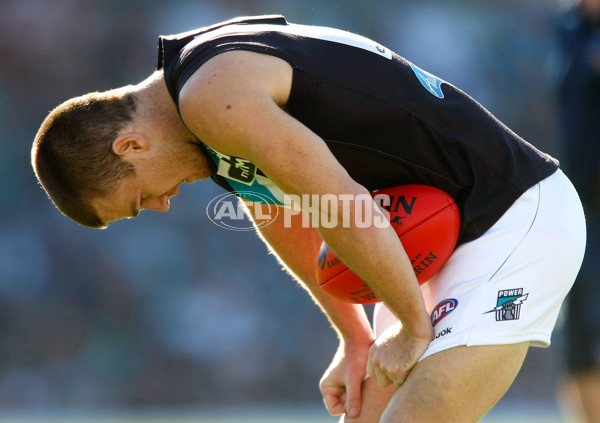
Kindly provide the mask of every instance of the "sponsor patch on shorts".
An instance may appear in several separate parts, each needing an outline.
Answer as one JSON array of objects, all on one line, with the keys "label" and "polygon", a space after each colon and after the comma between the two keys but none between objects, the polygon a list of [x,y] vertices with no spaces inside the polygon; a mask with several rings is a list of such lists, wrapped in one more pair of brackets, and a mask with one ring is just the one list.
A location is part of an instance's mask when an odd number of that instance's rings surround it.
[{"label": "sponsor patch on shorts", "polygon": [[457,300],[453,298],[449,298],[442,301],[434,308],[431,314],[431,318],[432,326],[436,326],[442,319],[455,310],[458,304]]},{"label": "sponsor patch on shorts", "polygon": [[496,305],[494,308],[484,313],[485,314],[495,312],[496,321],[519,320],[521,313],[521,308],[522,304],[528,297],[529,293],[523,293],[523,288],[515,288],[513,289],[499,290]]}]

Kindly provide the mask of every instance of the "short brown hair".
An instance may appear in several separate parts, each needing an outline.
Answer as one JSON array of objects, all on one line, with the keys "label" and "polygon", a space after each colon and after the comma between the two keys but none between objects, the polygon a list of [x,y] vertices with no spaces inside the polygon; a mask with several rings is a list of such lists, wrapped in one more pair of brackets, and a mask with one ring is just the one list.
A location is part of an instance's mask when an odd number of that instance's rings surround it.
[{"label": "short brown hair", "polygon": [[48,195],[60,211],[80,224],[95,228],[106,227],[90,203],[90,199],[101,197],[110,193],[117,185],[120,180],[135,173],[133,166],[119,157],[112,150],[112,144],[121,129],[132,121],[136,108],[135,96],[128,87],[100,93],[96,92],[68,100],[54,109],[44,121],[35,138],[32,148],[32,165],[38,179]]}]

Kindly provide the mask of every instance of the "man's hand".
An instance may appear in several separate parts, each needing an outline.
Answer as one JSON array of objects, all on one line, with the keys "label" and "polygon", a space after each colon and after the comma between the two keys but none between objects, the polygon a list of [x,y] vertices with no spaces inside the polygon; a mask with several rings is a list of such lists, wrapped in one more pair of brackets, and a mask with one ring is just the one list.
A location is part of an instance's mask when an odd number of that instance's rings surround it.
[{"label": "man's hand", "polygon": [[430,337],[424,338],[419,338],[412,335],[402,328],[401,323],[387,329],[375,342],[370,349],[367,370],[369,377],[375,378],[381,387],[385,387],[393,383],[399,386],[404,382],[411,370],[417,363],[428,347],[433,336],[433,331]]},{"label": "man's hand", "polygon": [[365,376],[369,349],[369,345],[357,345],[349,346],[344,344],[344,342],[340,342],[340,345],[336,353],[331,364],[324,374],[320,382],[320,389],[322,393],[327,410],[332,415],[339,415],[345,413],[350,417],[356,418],[360,415],[361,407],[361,387]]}]

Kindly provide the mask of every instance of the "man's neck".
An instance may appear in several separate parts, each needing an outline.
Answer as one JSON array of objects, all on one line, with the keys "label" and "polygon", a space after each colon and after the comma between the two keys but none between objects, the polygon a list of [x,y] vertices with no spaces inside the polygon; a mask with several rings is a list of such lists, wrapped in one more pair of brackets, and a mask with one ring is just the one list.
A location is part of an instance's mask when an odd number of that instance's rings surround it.
[{"label": "man's neck", "polygon": [[146,114],[148,111],[165,112],[171,112],[174,110],[176,114],[177,112],[175,105],[169,93],[164,80],[162,71],[156,71],[146,79],[134,86],[133,91],[138,99],[139,105],[142,109],[146,109]]},{"label": "man's neck", "polygon": [[135,86],[133,90],[136,97],[137,107],[136,120],[144,125],[148,125],[159,131],[165,131],[171,135],[178,134],[189,140],[195,138],[189,131],[183,122],[180,116],[176,106],[168,90],[164,80],[162,71],[156,71],[149,77]]}]

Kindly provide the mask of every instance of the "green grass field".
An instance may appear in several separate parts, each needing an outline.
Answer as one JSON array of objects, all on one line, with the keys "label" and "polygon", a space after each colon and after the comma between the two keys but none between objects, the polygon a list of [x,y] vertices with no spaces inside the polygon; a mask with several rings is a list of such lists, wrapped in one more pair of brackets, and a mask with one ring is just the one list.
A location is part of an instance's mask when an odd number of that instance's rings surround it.
[{"label": "green grass field", "polygon": [[0,419],[0,423],[260,423],[333,423],[338,420],[334,418],[322,418],[318,416],[313,417],[309,416],[297,417],[287,415],[235,416],[220,417],[214,416],[199,416],[195,417],[187,417],[183,418],[164,416],[155,418],[153,417],[139,417],[89,418],[85,417],[73,418],[20,418],[16,417],[12,418]]},{"label": "green grass field", "polygon": [[[289,413],[251,413],[252,415],[241,413],[219,416],[212,413],[205,415],[199,412],[197,416],[178,417],[165,414],[156,417],[150,416],[98,417],[83,416],[73,417],[55,417],[51,418],[39,417],[12,417],[0,418],[0,423],[335,423],[338,419],[318,413],[300,413],[303,415],[295,415],[291,409]],[[533,413],[515,414],[508,414],[496,413],[484,418],[480,423],[578,423],[574,420],[562,419],[557,416],[546,416]]]},{"label": "green grass field", "polygon": [[86,419],[26,419],[13,418],[5,419],[0,419],[0,423],[96,423],[235,423],[259,423],[257,422],[272,423],[278,422],[285,423],[324,423],[335,422],[335,419],[322,419],[283,417],[252,417],[246,418],[242,417],[230,418],[207,417],[189,418],[182,419],[165,417],[159,418],[122,418],[94,419],[96,418]]},{"label": "green grass field", "polygon": [[[289,416],[274,416],[268,417],[265,416],[261,417],[247,417],[227,418],[209,417],[187,418],[183,419],[163,417],[161,418],[136,418],[82,419],[20,419],[18,418],[0,419],[0,423],[260,423],[325,423],[336,422],[336,419],[324,418],[326,419],[305,417],[303,418],[296,418]],[[571,423],[571,421],[563,420],[559,418],[545,417],[532,417],[515,418],[512,416],[508,418],[497,417],[493,418],[484,418],[481,423],[505,423],[509,421],[512,423]]]},{"label": "green grass field", "polygon": [[[30,420],[14,419],[0,420],[1,423],[98,423],[260,423],[325,423],[336,422],[336,420],[326,419],[297,418],[283,417],[259,418],[239,418],[234,419],[224,418],[201,418],[173,419],[165,417],[160,419],[142,419],[105,419],[63,420],[59,419],[55,420],[42,420],[38,419]],[[558,418],[530,417],[525,417],[521,419],[511,419],[498,418],[484,419],[480,423],[505,423],[509,421],[512,423],[577,423],[574,421],[566,420],[562,420]]]},{"label": "green grass field", "polygon": [[[339,419],[329,416],[320,404],[309,403],[304,405],[296,404],[262,406],[258,405],[200,408],[146,409],[134,411],[101,410],[94,412],[82,410],[78,412],[73,411],[66,413],[50,413],[41,411],[29,413],[12,413],[0,409],[0,423],[336,423]],[[561,418],[556,407],[551,404],[523,404],[517,405],[510,403],[493,410],[480,421],[484,423],[579,423],[574,419]]]}]

